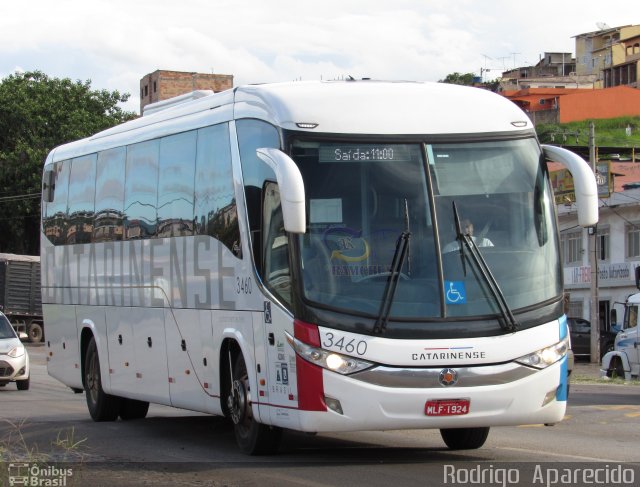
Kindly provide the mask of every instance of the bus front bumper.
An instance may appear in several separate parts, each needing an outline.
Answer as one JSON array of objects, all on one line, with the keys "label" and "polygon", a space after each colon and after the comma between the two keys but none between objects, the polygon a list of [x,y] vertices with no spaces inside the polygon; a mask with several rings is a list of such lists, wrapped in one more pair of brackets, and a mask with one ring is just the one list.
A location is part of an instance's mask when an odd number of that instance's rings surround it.
[{"label": "bus front bumper", "polygon": [[[456,428],[558,423],[563,419],[566,410],[567,356],[560,361],[542,370],[516,366],[508,375],[515,380],[499,383],[490,378],[495,375],[494,366],[474,368],[475,383],[468,380],[449,387],[431,385],[432,380],[427,381],[428,387],[415,387],[420,374],[415,375],[412,381],[408,379],[398,387],[392,387],[393,380],[379,379],[386,374],[375,374],[377,380],[371,381],[371,373],[360,380],[357,376],[343,376],[323,369],[323,382],[326,411],[299,411],[300,426],[303,431],[317,432],[404,429]],[[469,407],[467,413],[451,415],[426,415],[427,401],[468,400]],[[489,385],[480,385],[483,376],[488,378]],[[440,374],[440,368],[426,375]],[[407,377],[406,370],[397,377]]]}]

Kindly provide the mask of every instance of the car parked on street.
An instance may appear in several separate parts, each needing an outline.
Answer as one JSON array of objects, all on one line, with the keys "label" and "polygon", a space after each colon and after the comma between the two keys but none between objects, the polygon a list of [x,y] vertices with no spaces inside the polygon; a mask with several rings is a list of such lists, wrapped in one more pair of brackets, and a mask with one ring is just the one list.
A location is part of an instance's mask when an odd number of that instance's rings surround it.
[{"label": "car parked on street", "polygon": [[[28,352],[14,329],[5,315],[0,311],[0,387],[4,387],[10,382],[15,382],[17,386],[18,390],[28,390],[30,381],[29,359]],[[22,334],[26,339],[26,334]]]},{"label": "car parked on street", "polygon": [[[585,357],[590,359],[591,351],[591,325],[590,321],[582,318],[568,317],[567,320],[569,328],[571,344],[571,348],[576,358]],[[614,331],[600,330],[600,359],[609,351],[614,349],[615,338],[617,333]]]}]

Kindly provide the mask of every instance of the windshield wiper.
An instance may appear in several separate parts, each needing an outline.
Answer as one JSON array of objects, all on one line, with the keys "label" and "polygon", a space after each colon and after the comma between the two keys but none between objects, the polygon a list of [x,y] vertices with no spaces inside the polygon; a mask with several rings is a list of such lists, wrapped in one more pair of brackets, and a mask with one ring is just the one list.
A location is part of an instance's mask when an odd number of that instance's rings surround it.
[{"label": "windshield wiper", "polygon": [[464,273],[466,276],[466,270],[464,260],[464,245],[466,247],[473,263],[475,263],[479,272],[493,296],[502,316],[501,325],[506,331],[511,332],[517,331],[518,323],[507,302],[506,298],[474,240],[470,234],[462,232],[458,210],[454,200],[453,205],[453,211],[457,234],[456,238],[460,243],[460,252]]},{"label": "windshield wiper", "polygon": [[405,224],[406,230],[402,232],[397,241],[389,275],[387,280],[380,307],[377,320],[376,320],[373,331],[377,334],[383,333],[387,325],[394,297],[401,274],[403,265],[409,254],[409,248],[411,233],[409,230],[409,216],[407,200],[405,198]]},{"label": "windshield wiper", "polygon": [[374,326],[374,333],[382,333],[386,328],[398,282],[400,278],[402,267],[406,259],[411,235],[410,232],[402,232],[397,241],[396,247],[389,275],[384,292],[378,316]]}]

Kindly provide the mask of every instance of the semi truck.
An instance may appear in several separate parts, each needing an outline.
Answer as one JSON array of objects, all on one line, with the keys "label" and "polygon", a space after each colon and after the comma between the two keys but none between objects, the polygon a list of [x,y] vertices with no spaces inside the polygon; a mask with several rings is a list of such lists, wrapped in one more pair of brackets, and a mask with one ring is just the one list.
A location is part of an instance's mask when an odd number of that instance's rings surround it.
[{"label": "semi truck", "polygon": [[25,332],[30,342],[39,342],[44,340],[44,330],[41,299],[40,272],[40,257],[0,253],[0,309],[7,317],[17,332]]},{"label": "semi truck", "polygon": [[[602,360],[601,377],[616,377],[623,378],[628,381],[634,378],[638,379],[640,376],[640,338],[638,332],[640,321],[640,293],[631,294],[627,299],[625,305],[624,317],[622,328],[615,337],[614,350],[605,354]],[[636,286],[640,289],[640,266],[635,269]]]}]

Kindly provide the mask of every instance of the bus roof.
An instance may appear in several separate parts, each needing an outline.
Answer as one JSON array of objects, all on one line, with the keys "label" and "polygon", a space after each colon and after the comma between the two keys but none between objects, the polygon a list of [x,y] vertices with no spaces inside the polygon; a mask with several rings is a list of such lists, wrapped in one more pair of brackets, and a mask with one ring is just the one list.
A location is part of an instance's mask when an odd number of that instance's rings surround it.
[{"label": "bus roof", "polygon": [[359,81],[323,81],[293,82],[244,86],[194,99],[186,97],[183,103],[167,103],[150,114],[106,130],[85,139],[61,146],[51,154],[47,163],[138,141],[161,136],[231,119],[255,118],[262,119],[282,128],[317,133],[375,135],[442,135],[504,133],[534,129],[526,114],[512,102],[501,96],[483,89],[441,83],[423,82],[395,82],[363,80]]},{"label": "bus roof", "polygon": [[421,82],[389,82],[364,80],[356,81],[297,82],[266,85],[248,86],[237,89],[235,100],[237,119],[243,105],[258,104],[271,107],[276,124],[284,128],[299,130],[298,123],[318,124],[316,128],[309,131],[343,134],[383,134],[432,135],[507,132],[534,128],[527,116],[512,102],[487,90],[443,83]]}]

